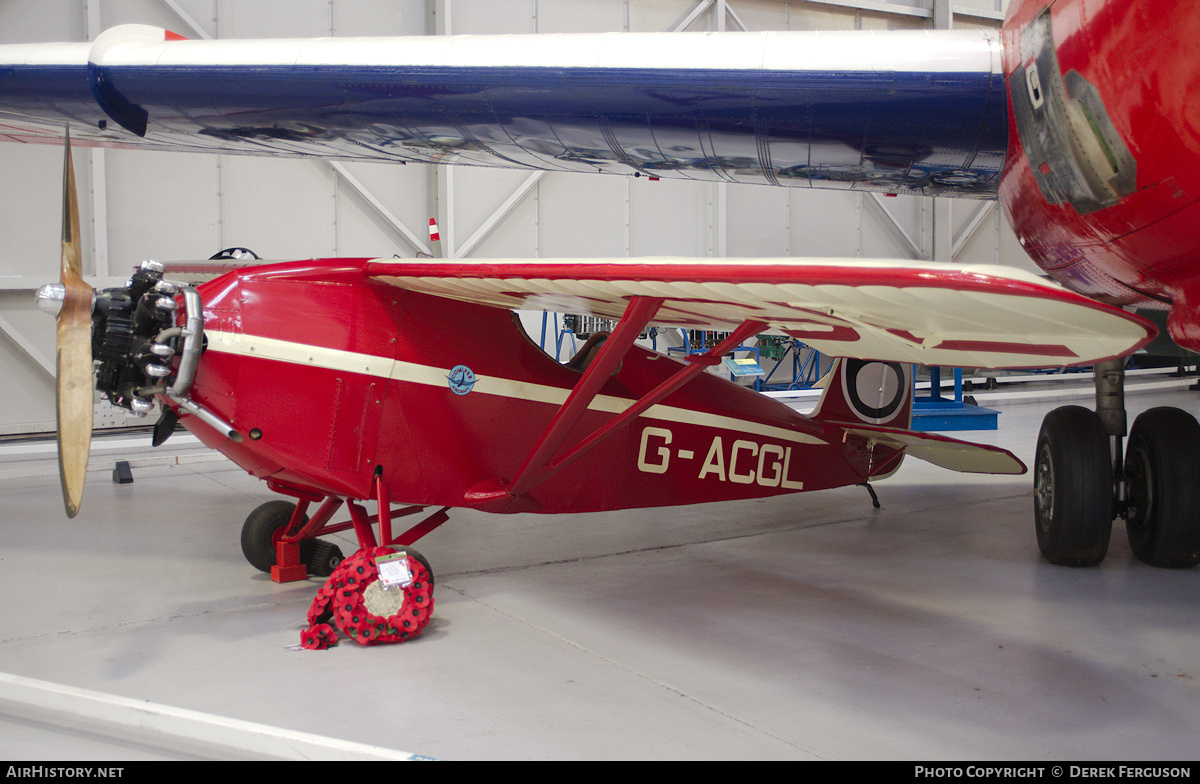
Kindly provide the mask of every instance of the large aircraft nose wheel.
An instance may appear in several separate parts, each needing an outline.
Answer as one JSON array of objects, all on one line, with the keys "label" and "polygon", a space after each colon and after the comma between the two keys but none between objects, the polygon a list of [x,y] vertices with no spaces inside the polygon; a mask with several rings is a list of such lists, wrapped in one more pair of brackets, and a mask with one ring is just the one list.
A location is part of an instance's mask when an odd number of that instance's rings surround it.
[{"label": "large aircraft nose wheel", "polygon": [[1200,488],[1195,479],[1200,473],[1200,425],[1193,416],[1177,408],[1164,407],[1148,410],[1136,418],[1130,432],[1125,459],[1125,475],[1130,489],[1126,515],[1127,536],[1135,556],[1149,565],[1171,568],[1186,568],[1200,563]]},{"label": "large aircraft nose wheel", "polygon": [[1113,471],[1108,438],[1098,414],[1076,405],[1054,409],[1044,419],[1038,439],[1034,474],[1034,509],[1038,545],[1046,560],[1057,565],[1090,566],[1100,563],[1107,553],[1113,516]]}]

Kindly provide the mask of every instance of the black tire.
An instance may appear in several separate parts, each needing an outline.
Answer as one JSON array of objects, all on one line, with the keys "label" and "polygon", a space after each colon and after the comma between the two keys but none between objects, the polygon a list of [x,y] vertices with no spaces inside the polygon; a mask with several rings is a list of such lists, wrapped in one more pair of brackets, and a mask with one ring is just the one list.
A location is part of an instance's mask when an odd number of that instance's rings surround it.
[{"label": "black tire", "polygon": [[1107,552],[1114,515],[1113,494],[1113,469],[1108,437],[1098,415],[1087,409],[1075,405],[1054,409],[1044,418],[1038,439],[1034,475],[1035,488],[1034,501],[1037,542],[1044,558],[1052,564],[1076,567],[1094,566],[1102,561]]},{"label": "black tire", "polygon": [[412,547],[405,547],[403,548],[411,558],[412,557],[424,566],[429,576],[430,595],[432,595],[435,587],[435,579],[434,572],[430,563],[424,555]]},{"label": "black tire", "polygon": [[241,545],[243,553],[249,563],[260,571],[269,573],[276,562],[276,541],[290,521],[295,505],[290,502],[279,500],[265,503],[254,509],[244,522],[241,534]]},{"label": "black tire", "polygon": [[1162,407],[1149,410],[1137,417],[1130,431],[1125,458],[1125,475],[1130,489],[1125,521],[1128,539],[1136,558],[1148,564],[1168,568],[1187,568],[1200,562],[1200,425],[1193,416],[1177,408]]},{"label": "black tire", "polygon": [[321,577],[329,577],[344,558],[342,551],[335,545],[320,539],[311,539],[300,542],[301,557],[310,575]]}]

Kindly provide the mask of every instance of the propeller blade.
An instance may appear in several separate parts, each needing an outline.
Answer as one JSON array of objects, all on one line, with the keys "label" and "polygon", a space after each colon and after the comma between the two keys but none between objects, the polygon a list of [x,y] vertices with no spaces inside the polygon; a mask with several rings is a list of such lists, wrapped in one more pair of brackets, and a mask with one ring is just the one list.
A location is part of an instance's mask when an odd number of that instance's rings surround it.
[{"label": "propeller blade", "polygon": [[57,406],[59,467],[65,508],[68,518],[74,518],[79,510],[87,468],[93,423],[93,399],[91,334],[92,288],[83,280],[80,241],[79,214],[68,129],[64,160],[63,207],[63,228],[60,281],[66,291],[57,322]]}]

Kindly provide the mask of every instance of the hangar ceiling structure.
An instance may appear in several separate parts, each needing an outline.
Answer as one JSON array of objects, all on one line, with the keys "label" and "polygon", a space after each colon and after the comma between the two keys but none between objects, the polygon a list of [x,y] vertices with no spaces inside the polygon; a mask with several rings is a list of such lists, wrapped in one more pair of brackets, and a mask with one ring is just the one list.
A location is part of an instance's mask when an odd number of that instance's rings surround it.
[{"label": "hangar ceiling structure", "polygon": [[[122,150],[90,150],[76,155],[83,221],[85,273],[94,287],[121,285],[141,259],[201,260],[226,247],[247,247],[269,260],[335,256],[438,256],[450,258],[632,256],[759,257],[780,256],[883,257],[1016,266],[1035,271],[993,202],[875,194],[563,173],[173,154]],[[1001,26],[1005,0],[347,0],[7,0],[0,4],[0,42],[84,41],[117,24],[138,23],[161,26],[192,38],[218,38],[659,31],[904,29]],[[32,291],[57,277],[61,162],[59,147],[2,144],[0,163],[6,173],[0,199],[0,391],[9,404],[0,409],[0,436],[54,430],[54,325],[33,304]],[[100,403],[96,422],[101,428],[126,425],[125,414]],[[429,218],[436,218],[441,240],[430,242]]]}]

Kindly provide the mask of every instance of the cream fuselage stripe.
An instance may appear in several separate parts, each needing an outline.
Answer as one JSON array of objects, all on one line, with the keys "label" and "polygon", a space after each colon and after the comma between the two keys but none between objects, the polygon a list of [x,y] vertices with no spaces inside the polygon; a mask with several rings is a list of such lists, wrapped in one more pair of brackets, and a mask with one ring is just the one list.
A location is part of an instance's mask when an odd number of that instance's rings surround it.
[{"label": "cream fuselage stripe", "polygon": [[[447,387],[450,368],[401,361],[373,355],[357,353],[264,337],[211,330],[206,330],[208,349],[218,352],[367,375],[410,383],[441,387]],[[694,411],[688,409],[660,404],[652,407],[641,416],[658,420],[713,427],[801,444],[824,444],[824,440],[805,433],[731,417]],[[570,390],[495,376],[477,376],[472,394],[485,394],[538,402],[558,406],[567,399]],[[589,409],[619,414],[633,404],[634,400],[597,394]]]}]

